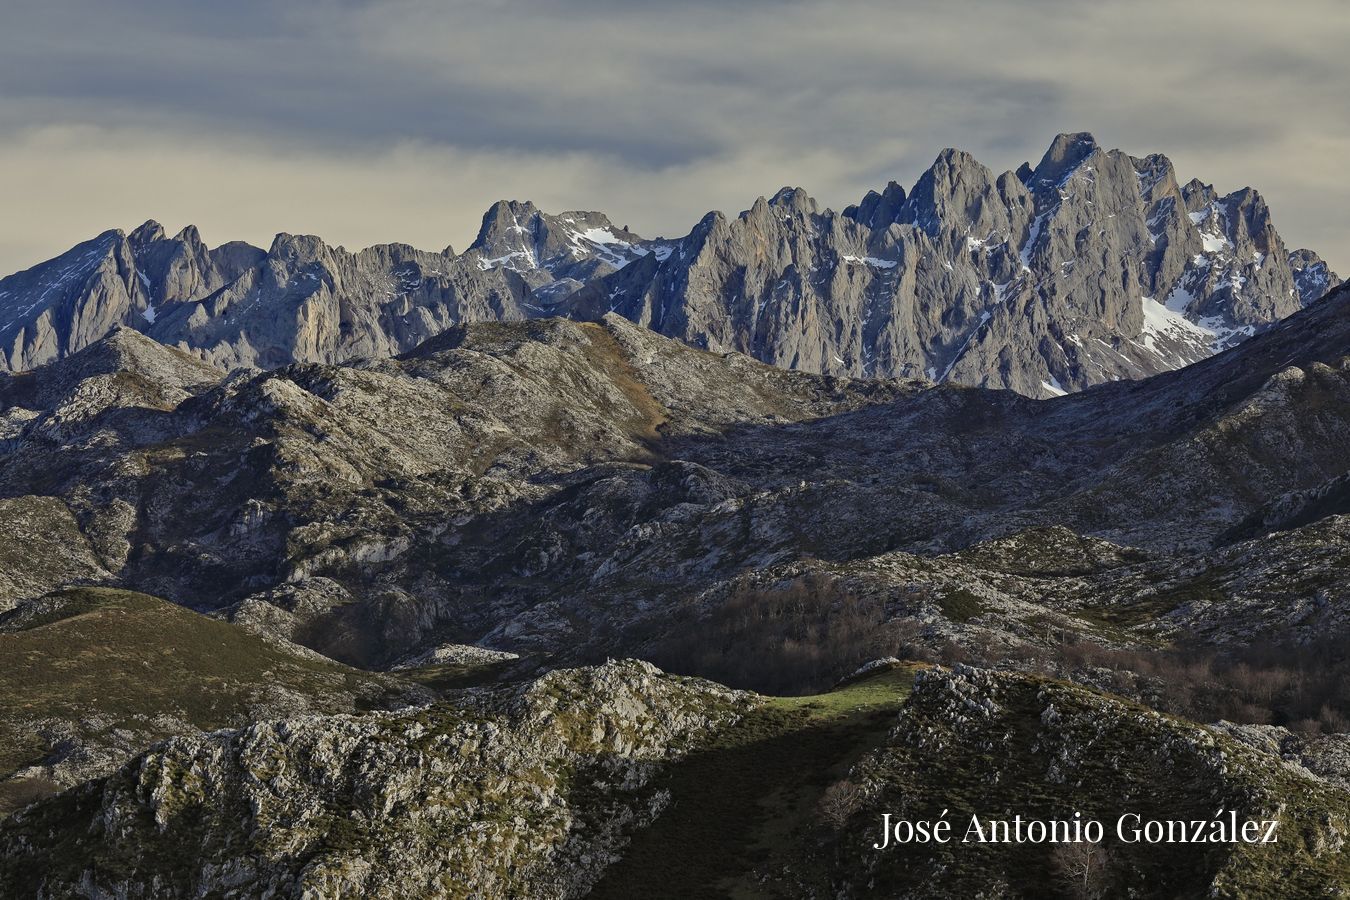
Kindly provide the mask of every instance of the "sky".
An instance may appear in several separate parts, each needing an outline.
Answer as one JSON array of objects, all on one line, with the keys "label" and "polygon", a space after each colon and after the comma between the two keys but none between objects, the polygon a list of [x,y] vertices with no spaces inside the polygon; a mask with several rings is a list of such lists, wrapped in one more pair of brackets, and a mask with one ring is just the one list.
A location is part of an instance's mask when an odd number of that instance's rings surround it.
[{"label": "sky", "polygon": [[352,249],[394,240],[433,250],[468,247],[488,206],[497,199],[531,200],[547,211],[598,209],[646,237],[683,235],[710,208],[734,214],[785,185],[801,186],[824,204],[839,209],[893,179],[909,187],[943,147],[959,146],[998,172],[1039,158],[1058,131],[1091,131],[1104,146],[1171,157],[1183,182],[1197,176],[1225,193],[1251,184],[1264,194],[1287,244],[1317,250],[1343,274],[1350,273],[1350,4],[1342,0],[1112,0],[1091,4],[1068,0],[734,0],[319,0],[204,2],[173,0],[42,0],[0,10],[0,274],[28,267],[114,226],[128,230],[153,217],[172,233],[191,222],[211,245],[239,239],[266,246],[276,232],[311,233]]}]

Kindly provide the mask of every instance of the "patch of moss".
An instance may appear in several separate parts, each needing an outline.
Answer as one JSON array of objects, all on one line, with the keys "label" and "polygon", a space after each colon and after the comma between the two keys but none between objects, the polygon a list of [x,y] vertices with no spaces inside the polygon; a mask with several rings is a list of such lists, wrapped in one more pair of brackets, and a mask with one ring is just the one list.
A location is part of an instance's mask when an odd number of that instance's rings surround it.
[{"label": "patch of moss", "polygon": [[946,617],[951,620],[958,623],[966,623],[986,612],[986,606],[980,598],[968,590],[961,588],[946,589],[936,601]]},{"label": "patch of moss", "polygon": [[1151,622],[1189,603],[1221,603],[1227,601],[1227,596],[1221,589],[1215,576],[1204,576],[1162,589],[1141,599],[1128,603],[1088,607],[1078,611],[1078,616],[1091,622],[1122,628],[1129,628]]}]

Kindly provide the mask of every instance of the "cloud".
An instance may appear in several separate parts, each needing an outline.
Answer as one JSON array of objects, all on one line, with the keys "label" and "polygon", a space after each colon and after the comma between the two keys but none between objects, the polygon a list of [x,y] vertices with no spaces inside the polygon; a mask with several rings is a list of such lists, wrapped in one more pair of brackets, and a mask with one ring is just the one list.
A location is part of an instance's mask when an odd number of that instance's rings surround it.
[{"label": "cloud", "polygon": [[[744,200],[728,208],[733,213],[791,181],[806,166],[833,195],[852,196],[847,174],[854,160],[821,151],[747,152],[705,158],[656,170],[600,155],[463,150],[407,141],[384,150],[323,154],[255,138],[201,136],[88,126],[43,126],[0,141],[0,191],[29,215],[9,222],[0,239],[0,259],[13,260],[12,271],[111,227],[131,228],[152,217],[172,231],[189,223],[198,225],[210,245],[241,238],[266,247],[276,232],[312,233],[353,248],[395,240],[429,249],[464,248],[477,232],[483,212],[497,199],[531,199],[545,209],[598,208],[649,236],[680,235],[725,197]],[[79,198],[78,202],[52,203],[54,196]],[[653,208],[653,195],[663,198],[659,208]]]},{"label": "cloud", "polygon": [[0,269],[29,264],[101,229],[152,215],[258,241],[276,230],[308,230],[351,245],[398,239],[432,247],[469,242],[485,206],[498,197],[531,198],[547,208],[600,208],[644,233],[683,233],[707,208],[739,209],[785,183],[800,185],[829,205],[842,206],[891,178],[910,184],[943,146],[960,146],[998,170],[1038,157],[1057,130],[1092,130],[1102,142],[1136,153],[1166,152],[1186,178],[1196,175],[1224,190],[1252,183],[1269,196],[1282,234],[1350,270],[1349,199],[1339,167],[1350,136],[1344,85],[1350,82],[1350,21],[1339,0],[1268,5],[1146,0],[1119,3],[827,0],[656,3],[612,0],[426,0],[243,2],[212,7],[159,0],[51,0],[9,13],[0,46],[0,189],[26,212],[0,223]]}]

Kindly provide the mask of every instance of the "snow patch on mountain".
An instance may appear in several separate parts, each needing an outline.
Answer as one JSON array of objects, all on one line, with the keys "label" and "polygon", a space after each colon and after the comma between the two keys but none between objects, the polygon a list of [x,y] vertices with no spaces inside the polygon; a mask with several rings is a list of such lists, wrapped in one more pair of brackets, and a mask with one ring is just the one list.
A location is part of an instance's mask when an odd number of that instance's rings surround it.
[{"label": "snow patch on mountain", "polygon": [[866,265],[878,268],[887,269],[892,269],[897,266],[897,262],[868,256],[866,257],[861,257],[850,255],[846,255],[841,258],[845,262]]}]

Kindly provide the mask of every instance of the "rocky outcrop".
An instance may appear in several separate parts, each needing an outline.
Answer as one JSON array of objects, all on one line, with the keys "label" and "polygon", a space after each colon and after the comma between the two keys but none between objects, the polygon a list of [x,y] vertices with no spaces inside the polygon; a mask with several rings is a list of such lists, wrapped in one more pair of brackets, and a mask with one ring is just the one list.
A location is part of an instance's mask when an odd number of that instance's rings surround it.
[{"label": "rocky outcrop", "polygon": [[[1350,877],[1343,852],[1350,823],[1350,793],[1225,735],[1094,691],[1045,679],[960,666],[922,671],[884,747],[867,755],[848,776],[861,798],[837,836],[834,881],[837,896],[908,895],[940,882],[945,894],[1041,894],[1052,884],[1075,884],[1091,896],[1242,896],[1313,895]],[[1230,812],[1239,821],[1277,821],[1278,843],[1196,844],[1193,839],[1151,842],[1127,837],[1146,823],[1229,821]],[[891,841],[879,852],[881,813],[895,820],[949,822],[951,842]],[[1102,823],[1101,837],[1086,843],[1082,829],[1090,820]],[[993,830],[1004,826],[1023,839],[1000,841]],[[1061,822],[1058,840],[1047,823],[1038,834],[1031,822]],[[1080,860],[1090,851],[1094,862],[1085,875]]]},{"label": "rocky outcrop", "polygon": [[224,368],[257,368],[397,355],[458,324],[560,316],[593,321],[610,312],[707,350],[742,352],[767,363],[817,373],[872,377],[924,377],[1045,397],[1112,380],[1137,378],[1193,363],[1264,329],[1340,284],[1337,276],[1310,250],[1286,250],[1262,197],[1249,187],[1222,197],[1198,180],[1179,187],[1171,162],[1159,154],[1140,159],[1099,147],[1088,134],[1059,135],[1037,166],[997,175],[964,152],[945,149],[909,192],[894,183],[840,213],[820,207],[799,188],[786,188],[735,217],[711,212],[683,238],[644,240],[595,212],[544,213],[528,202],[501,201],[488,210],[475,243],[462,255],[383,244],[354,254],[313,237],[280,234],[267,251],[237,243],[209,249],[191,226],[171,239],[152,221],[130,233],[106,233],[43,265],[0,281],[0,369],[22,371],[78,351],[121,324]]},{"label": "rocky outcrop", "polygon": [[469,645],[448,644],[438,646],[398,663],[391,668],[395,670],[412,669],[428,666],[484,666],[519,659],[517,654]]},{"label": "rocky outcrop", "polygon": [[110,231],[79,245],[51,261],[0,280],[0,361],[6,371],[24,371],[68,355],[106,336],[114,328],[131,322],[149,307],[143,283],[138,279],[132,246],[122,232]]},{"label": "rocky outcrop", "polygon": [[1209,727],[1254,748],[1283,760],[1300,771],[1350,791],[1350,734],[1343,733],[1323,734],[1296,733],[1280,726],[1244,724],[1222,721]]},{"label": "rocky outcrop", "polygon": [[1289,263],[1297,291],[1304,305],[1311,303],[1344,282],[1315,252],[1305,249],[1290,252]]},{"label": "rocky outcrop", "polygon": [[26,495],[0,499],[0,613],[6,612],[23,601],[39,597],[63,585],[84,580],[97,582],[108,579],[108,574],[97,554],[84,536],[74,515],[60,499],[48,496]]},{"label": "rocky outcrop", "polygon": [[355,671],[297,645],[263,641],[243,630],[154,597],[109,588],[76,588],[49,593],[0,614],[0,693],[11,699],[0,708],[0,818],[55,790],[108,774],[158,739],[244,725],[260,719],[426,704],[435,694],[420,685],[393,676]]},{"label": "rocky outcrop", "polygon": [[592,279],[612,273],[654,251],[640,237],[624,228],[616,228],[603,213],[576,211],[555,215],[544,213],[528,202],[500,201],[485,214],[480,231],[468,254],[484,270],[503,268],[519,274],[531,288],[540,306],[551,306]]},{"label": "rocky outcrop", "polygon": [[318,717],[260,723],[241,730],[166,741],[111,776],[34,806],[0,826],[0,886],[11,896],[231,897],[386,896],[581,897],[626,842],[627,835],[660,813],[667,796],[646,789],[655,775],[750,708],[754,698],[705,682],[673,678],[645,663],[621,662],[588,669],[554,672],[524,687],[467,699],[465,706],[444,705],[385,715]]}]

